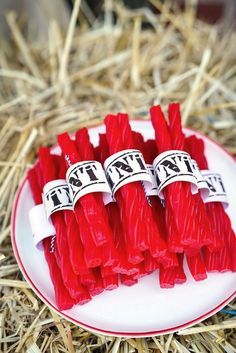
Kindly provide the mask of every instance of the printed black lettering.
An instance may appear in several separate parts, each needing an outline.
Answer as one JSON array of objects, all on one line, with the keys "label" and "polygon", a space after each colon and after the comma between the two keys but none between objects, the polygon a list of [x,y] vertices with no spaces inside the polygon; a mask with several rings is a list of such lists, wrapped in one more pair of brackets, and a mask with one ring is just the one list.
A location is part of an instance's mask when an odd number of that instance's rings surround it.
[{"label": "printed black lettering", "polygon": [[[183,158],[183,162],[184,161],[187,168],[188,172],[191,172],[189,173],[193,172],[193,168],[192,170],[193,165],[191,164],[189,159],[188,156],[184,156]],[[194,168],[196,171],[196,166]]]},{"label": "printed black lettering", "polygon": [[98,179],[93,170],[92,167],[96,170],[97,170],[96,166],[94,165],[88,165],[90,166],[86,166],[85,169],[90,179],[90,181],[94,181],[98,180]]},{"label": "printed black lettering", "polygon": [[47,195],[47,197],[48,201],[50,197],[51,198],[53,202],[53,206],[55,207],[60,205],[61,203],[61,202],[58,197],[57,192],[58,191],[54,190],[49,194],[51,195]]},{"label": "printed black lettering", "polygon": [[132,173],[133,171],[133,170],[129,164],[126,164],[121,161],[119,161],[115,162],[112,166],[113,167],[115,167],[117,172],[118,172],[120,180],[124,175],[124,174],[121,173],[121,171],[124,171],[128,173]]},{"label": "printed black lettering", "polygon": [[106,177],[109,184],[111,188],[112,190],[113,188],[115,183],[113,181],[110,174],[108,173],[110,172],[106,173]]},{"label": "printed black lettering", "polygon": [[[70,187],[64,187],[63,190],[64,190],[66,195],[68,199],[68,203],[71,204],[72,202],[70,195],[69,188]],[[59,190],[60,192],[62,191],[60,190]]]},{"label": "printed black lettering", "polygon": [[69,184],[70,184],[77,187],[81,187],[82,186],[82,182],[78,179],[73,177],[70,177],[69,180]]},{"label": "printed black lettering", "polygon": [[226,193],[226,191],[224,187],[224,185],[220,177],[218,180],[221,186],[223,192]]},{"label": "printed black lettering", "polygon": [[157,187],[159,187],[161,183],[161,180],[159,178],[157,172],[156,174],[156,179]]},{"label": "printed black lettering", "polygon": [[176,163],[174,158],[171,159],[174,160],[174,164],[171,160],[167,160],[167,159],[162,162],[161,161],[161,166],[163,166],[163,168],[166,174],[166,178],[167,178],[172,174],[167,170],[178,173],[180,172],[180,170]]},{"label": "printed black lettering", "polygon": [[139,154],[136,154],[135,157],[141,169],[142,170],[146,170],[146,168],[142,160],[143,159],[141,159]]},{"label": "printed black lettering", "polygon": [[211,191],[215,193],[216,193],[216,189],[213,184],[212,182],[212,178],[210,177],[211,178],[207,178],[206,181],[208,186],[210,190]]}]

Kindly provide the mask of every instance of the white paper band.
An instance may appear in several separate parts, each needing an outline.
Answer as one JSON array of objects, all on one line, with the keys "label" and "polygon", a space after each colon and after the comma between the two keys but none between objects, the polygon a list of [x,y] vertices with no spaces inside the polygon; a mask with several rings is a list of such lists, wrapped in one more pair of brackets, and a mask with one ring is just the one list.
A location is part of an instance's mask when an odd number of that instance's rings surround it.
[{"label": "white paper band", "polygon": [[73,209],[71,196],[70,195],[69,188],[67,183],[66,180],[62,179],[58,179],[49,182],[44,186],[43,191],[43,201],[46,211],[47,216],[48,218],[55,212],[63,210],[71,210]]},{"label": "white paper band", "polygon": [[116,202],[116,200],[112,197],[112,193],[103,193],[103,202],[105,206],[109,204],[109,203]]},{"label": "white paper band", "polygon": [[158,190],[158,194],[161,198],[165,198],[162,192],[163,188],[170,184],[174,182],[180,181],[191,182],[192,192],[194,194],[198,192],[197,181],[196,177],[194,175],[193,169],[190,156],[187,152],[176,150],[171,150],[164,152],[159,155],[154,159],[153,164],[154,169],[156,177],[157,184]]},{"label": "white paper band", "polygon": [[148,185],[148,188],[144,182],[144,187],[145,193],[147,197],[150,196],[158,196],[158,191],[157,182],[154,170],[153,165],[149,164],[146,164],[146,166],[149,172],[150,177],[152,182],[152,186]]},{"label": "white paper band", "polygon": [[44,204],[40,204],[35,206],[29,211],[29,219],[33,236],[34,242],[36,246],[39,250],[43,250],[42,244],[42,240],[48,237],[54,236],[56,234],[55,229],[49,217],[49,219],[48,220],[45,210]]},{"label": "white paper band", "polygon": [[138,150],[127,149],[114,154],[108,158],[106,160],[104,164],[107,179],[111,188],[113,197],[118,189],[123,186],[129,183],[137,181],[141,181],[146,184],[146,187],[150,189],[152,188],[152,181],[148,170],[145,163],[142,153]]},{"label": "white paper band", "polygon": [[198,166],[197,162],[193,159],[191,160],[192,164],[194,176],[196,177],[197,182],[197,186],[201,194],[201,196],[203,200],[207,199],[210,193],[210,191],[209,187],[207,183]]},{"label": "white paper band", "polygon": [[223,183],[222,176],[218,173],[212,172],[209,170],[201,170],[201,173],[206,181],[208,185],[210,192],[208,196],[204,201],[205,203],[212,202],[222,202],[225,208],[229,205],[228,204],[227,194]]},{"label": "white paper band", "polygon": [[66,179],[69,186],[71,196],[73,205],[74,207],[79,198],[89,193],[98,192],[112,193],[108,183],[103,169],[101,163],[94,161],[85,161],[76,163],[69,167],[66,174]]}]

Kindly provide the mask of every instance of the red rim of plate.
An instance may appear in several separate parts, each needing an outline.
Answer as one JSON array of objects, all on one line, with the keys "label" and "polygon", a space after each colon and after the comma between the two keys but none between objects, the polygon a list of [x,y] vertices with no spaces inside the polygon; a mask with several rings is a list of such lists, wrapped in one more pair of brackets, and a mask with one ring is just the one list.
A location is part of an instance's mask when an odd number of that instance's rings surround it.
[{"label": "red rim of plate", "polygon": [[[132,332],[112,331],[100,329],[99,327],[94,327],[73,318],[61,311],[60,311],[52,304],[49,301],[40,290],[40,289],[36,287],[25,269],[19,254],[16,242],[15,235],[15,231],[16,213],[19,199],[23,188],[27,180],[26,176],[18,189],[14,202],[11,220],[11,240],[14,253],[18,264],[20,269],[23,274],[25,279],[33,290],[40,298],[40,299],[61,316],[77,325],[78,325],[86,329],[106,335],[120,336],[125,337],[145,337],[165,334],[177,331],[193,325],[200,322],[205,319],[209,317],[217,312],[233,299],[236,295],[236,290],[226,299],[214,308],[202,315],[190,321],[180,325],[161,330],[154,331],[138,332]],[[206,139],[207,139],[220,148],[235,162],[236,160],[225,148],[210,138],[206,136],[199,132],[189,128],[185,128],[186,131],[189,131],[199,135]],[[140,119],[131,121],[142,121],[144,122],[149,120]],[[101,124],[96,125],[88,127],[90,128],[100,126]]]}]

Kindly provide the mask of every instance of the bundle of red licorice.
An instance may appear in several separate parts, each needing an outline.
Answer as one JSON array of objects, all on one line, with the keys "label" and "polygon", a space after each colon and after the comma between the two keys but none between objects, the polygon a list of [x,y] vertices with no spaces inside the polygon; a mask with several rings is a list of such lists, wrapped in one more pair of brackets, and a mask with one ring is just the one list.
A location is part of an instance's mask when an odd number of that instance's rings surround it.
[{"label": "bundle of red licorice", "polygon": [[58,136],[58,143],[62,153],[58,155],[48,148],[43,147],[39,149],[39,160],[27,174],[36,207],[42,205],[45,218],[53,230],[50,234],[41,234],[44,228],[39,225],[37,233],[42,245],[54,287],[56,300],[59,310],[65,310],[76,304],[84,304],[105,290],[113,290],[121,284],[130,286],[138,282],[140,278],[157,270],[157,274],[161,288],[170,288],[187,280],[182,263],[185,259],[190,272],[196,281],[205,279],[208,271],[236,271],[236,238],[229,217],[225,211],[222,196],[217,196],[218,185],[225,192],[222,179],[219,175],[208,170],[207,160],[204,154],[204,141],[193,135],[186,138],[182,131],[179,104],[169,104],[168,124],[159,105],[150,109],[151,119],[155,134],[155,140],[144,140],[142,134],[132,131],[127,114],[108,115],[105,119],[106,134],[99,134],[99,144],[95,148],[91,142],[86,128],[77,131],[74,139],[65,133]]}]

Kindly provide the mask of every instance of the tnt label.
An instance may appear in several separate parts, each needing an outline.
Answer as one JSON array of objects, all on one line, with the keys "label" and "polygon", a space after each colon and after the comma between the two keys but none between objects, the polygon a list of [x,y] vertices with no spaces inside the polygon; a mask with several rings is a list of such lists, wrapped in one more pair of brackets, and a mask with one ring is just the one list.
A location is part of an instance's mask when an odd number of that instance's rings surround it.
[{"label": "tnt label", "polygon": [[206,181],[209,188],[210,192],[208,196],[204,201],[207,203],[208,202],[221,202],[225,204],[226,207],[228,204],[227,195],[224,184],[222,178],[222,177],[219,173],[215,173],[208,170],[201,170],[201,173]]},{"label": "tnt label", "polygon": [[60,179],[56,180],[54,180],[49,182],[44,186],[43,193],[43,200],[46,211],[47,216],[48,218],[55,212],[62,210],[71,210],[72,208],[72,201],[69,190],[66,180]]},{"label": "tnt label", "polygon": [[79,162],[71,165],[66,174],[66,179],[69,186],[70,194],[72,199],[73,207],[80,197],[81,197],[89,193],[96,192],[106,192],[111,193],[109,185],[106,179],[105,173],[100,162],[94,161],[85,161],[83,162]]},{"label": "tnt label", "polygon": [[194,170],[191,162],[191,158],[189,154],[185,152],[176,150],[168,151],[162,153],[155,158],[153,165],[156,177],[157,187],[160,197],[163,197],[162,189],[168,185],[174,182],[181,181],[186,181],[192,183],[192,192],[195,193],[198,191],[197,184],[197,180],[194,174]]},{"label": "tnt label", "polygon": [[124,150],[114,154],[107,159],[104,164],[106,175],[108,181],[112,191],[112,195],[114,196],[115,192],[121,187],[129,183],[137,181],[141,181],[149,183],[151,188],[152,182],[142,154],[139,150]]}]

